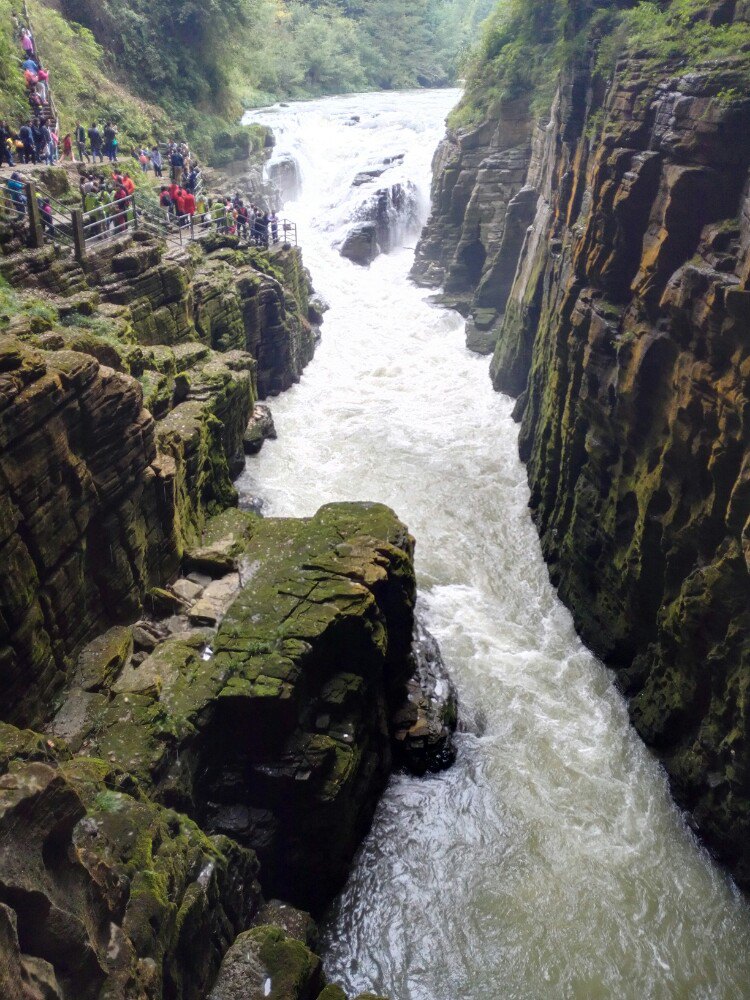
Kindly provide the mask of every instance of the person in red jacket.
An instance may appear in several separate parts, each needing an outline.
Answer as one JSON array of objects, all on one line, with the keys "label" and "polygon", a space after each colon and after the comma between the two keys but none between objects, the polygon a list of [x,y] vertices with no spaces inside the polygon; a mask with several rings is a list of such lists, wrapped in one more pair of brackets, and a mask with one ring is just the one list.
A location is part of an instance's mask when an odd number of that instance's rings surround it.
[{"label": "person in red jacket", "polygon": [[185,226],[185,191],[180,187],[178,187],[173,199],[179,224],[181,226]]},{"label": "person in red jacket", "polygon": [[129,206],[129,193],[122,182],[116,189],[113,203],[117,211],[113,218],[115,232],[120,232],[127,227],[127,210]]},{"label": "person in red jacket", "polygon": [[126,191],[128,195],[132,195],[135,190],[135,185],[129,174],[125,173],[122,179],[122,186]]},{"label": "person in red jacket", "polygon": [[191,225],[193,217],[196,211],[196,201],[194,196],[190,191],[185,191],[183,199],[183,208],[186,219],[186,225]]}]

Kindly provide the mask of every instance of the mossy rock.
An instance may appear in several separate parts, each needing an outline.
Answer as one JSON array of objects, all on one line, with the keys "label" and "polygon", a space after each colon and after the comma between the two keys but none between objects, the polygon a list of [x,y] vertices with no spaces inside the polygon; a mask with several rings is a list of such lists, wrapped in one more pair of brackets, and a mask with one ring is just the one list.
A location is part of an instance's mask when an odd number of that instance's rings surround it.
[{"label": "mossy rock", "polygon": [[254,526],[258,519],[257,515],[234,508],[230,508],[208,519],[199,544],[188,549],[185,554],[185,564],[187,568],[207,573],[212,576],[221,576],[236,569],[242,556],[246,553]]},{"label": "mossy rock", "polygon": [[105,687],[118,675],[133,652],[133,641],[131,629],[123,626],[116,626],[91,641],[82,651],[79,657],[76,675],[76,682],[83,690],[91,692],[100,690]]},{"label": "mossy rock", "polygon": [[50,964],[71,997],[120,996],[123,983],[150,983],[149,995],[184,1000],[202,1000],[216,975],[227,943],[249,919],[259,900],[255,857],[224,838],[209,838],[185,816],[109,787],[108,766],[103,762],[78,759],[60,767],[39,763],[15,763],[0,781],[0,835],[3,845],[3,881],[14,909],[17,901],[33,895],[39,908],[19,905],[15,911],[20,941],[33,941],[34,954]]},{"label": "mossy rock", "polygon": [[347,1000],[346,994],[341,987],[332,984],[325,987],[323,991],[318,996],[317,1000]]},{"label": "mossy rock", "polygon": [[241,934],[226,954],[217,981],[207,1000],[313,1000],[318,996],[321,984],[321,961],[302,942],[292,939],[278,926],[261,926]]}]

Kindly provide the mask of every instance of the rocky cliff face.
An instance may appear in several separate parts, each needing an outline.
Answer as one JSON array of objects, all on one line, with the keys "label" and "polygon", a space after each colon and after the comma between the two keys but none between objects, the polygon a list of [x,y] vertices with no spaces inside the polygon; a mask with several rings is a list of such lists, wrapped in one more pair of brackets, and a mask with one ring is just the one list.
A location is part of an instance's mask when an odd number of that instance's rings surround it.
[{"label": "rocky cliff face", "polygon": [[[750,886],[750,745],[746,692],[750,670],[750,269],[750,102],[743,95],[747,57],[740,54],[687,71],[634,56],[620,65],[608,90],[598,82],[588,58],[566,71],[547,125],[530,127],[532,154],[525,182],[509,206],[506,193],[495,188],[496,211],[507,219],[514,203],[534,204],[535,215],[521,247],[500,247],[471,284],[475,305],[490,283],[498,292],[492,377],[496,389],[519,396],[520,448],[528,467],[532,509],[552,578],[585,640],[613,667],[630,700],[633,723],[666,763],[678,800],[688,808],[703,836],[726,862],[744,887]],[[420,252],[420,262],[433,256],[449,290],[456,265],[440,253],[469,227],[481,232],[469,206],[482,202],[484,167],[474,168],[462,145],[471,138],[450,140],[459,157],[438,180],[436,213]],[[453,179],[463,177],[472,190],[456,196],[451,223],[442,192],[461,190]],[[740,5],[715,5],[717,18],[745,17]],[[485,136],[504,129],[502,120],[485,125]],[[508,274],[515,278],[506,298]]]},{"label": "rocky cliff face", "polygon": [[419,285],[443,287],[442,301],[467,315],[467,344],[481,353],[491,353],[515,272],[515,263],[536,202],[532,189],[524,189],[531,153],[532,127],[528,101],[520,99],[501,107],[498,118],[490,120],[475,129],[460,133],[450,132],[437,151],[433,166],[432,216],[418,246],[412,277]]}]

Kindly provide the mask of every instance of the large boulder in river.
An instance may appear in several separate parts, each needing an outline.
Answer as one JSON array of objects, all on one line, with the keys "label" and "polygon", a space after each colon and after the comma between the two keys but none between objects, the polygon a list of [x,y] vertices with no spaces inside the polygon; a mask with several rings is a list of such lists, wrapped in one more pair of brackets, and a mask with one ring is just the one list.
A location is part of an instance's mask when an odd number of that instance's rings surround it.
[{"label": "large boulder in river", "polygon": [[368,827],[393,765],[391,715],[413,671],[411,652],[416,587],[413,563],[413,539],[391,510],[376,504],[341,504],[324,507],[315,517],[302,520],[247,518],[245,552],[238,564],[244,585],[215,632],[202,629],[164,641],[142,662],[131,662],[95,692],[71,691],[49,731],[53,739],[64,737],[73,751],[115,761],[134,776],[146,793],[192,816],[210,834],[226,834],[259,854],[263,889],[267,893],[318,913],[345,880],[355,850]]},{"label": "large boulder in river", "polygon": [[358,219],[375,225],[376,240],[381,252],[387,253],[399,246],[407,235],[418,231],[420,226],[418,193],[414,184],[407,181],[395,183],[372,192],[359,206],[356,213]]},{"label": "large boulder in river", "polygon": [[302,180],[298,163],[292,155],[286,155],[274,160],[268,165],[267,171],[269,179],[280,191],[284,201],[296,201],[302,190]]},{"label": "large boulder in river", "polygon": [[368,266],[375,260],[380,253],[380,247],[378,243],[378,230],[375,222],[361,222],[351,227],[340,248],[341,255],[359,265]]}]

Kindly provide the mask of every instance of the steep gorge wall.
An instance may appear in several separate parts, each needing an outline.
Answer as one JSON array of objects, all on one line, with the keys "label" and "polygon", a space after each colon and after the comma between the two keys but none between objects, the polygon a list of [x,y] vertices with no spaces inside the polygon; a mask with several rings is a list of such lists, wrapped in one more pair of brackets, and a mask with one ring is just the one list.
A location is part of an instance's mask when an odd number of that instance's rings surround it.
[{"label": "steep gorge wall", "polygon": [[139,237],[93,259],[84,271],[70,259],[63,267],[52,247],[0,258],[0,271],[12,288],[14,314],[0,343],[0,420],[2,424],[0,555],[7,569],[0,590],[0,699],[2,720],[32,726],[47,717],[84,641],[114,623],[135,621],[148,591],[175,578],[186,546],[199,539],[208,517],[238,502],[232,479],[244,466],[243,438],[257,398],[289,388],[313,355],[317,334],[307,317],[310,286],[298,251],[290,249],[268,256],[238,250],[231,240],[219,240],[192,260],[171,260],[153,240]]},{"label": "steep gorge wall", "polygon": [[[750,664],[750,103],[743,95],[747,55],[685,71],[632,56],[621,64],[606,93],[592,71],[593,56],[566,70],[547,125],[530,127],[532,154],[521,197],[533,199],[536,211],[519,253],[503,250],[483,265],[473,305],[487,280],[503,291],[502,273],[516,276],[494,329],[493,383],[498,390],[519,396],[520,448],[528,467],[532,509],[551,574],[585,641],[617,671],[617,681],[630,698],[632,722],[665,762],[678,800],[689,809],[706,842],[726,861],[742,886],[750,887],[750,735],[747,698]],[[421,257],[446,234],[439,202]],[[721,16],[747,17],[742,5],[722,5]],[[498,211],[510,215],[505,193],[495,189]],[[452,181],[450,172],[437,180],[438,192]],[[479,198],[481,164],[473,188]]]}]

